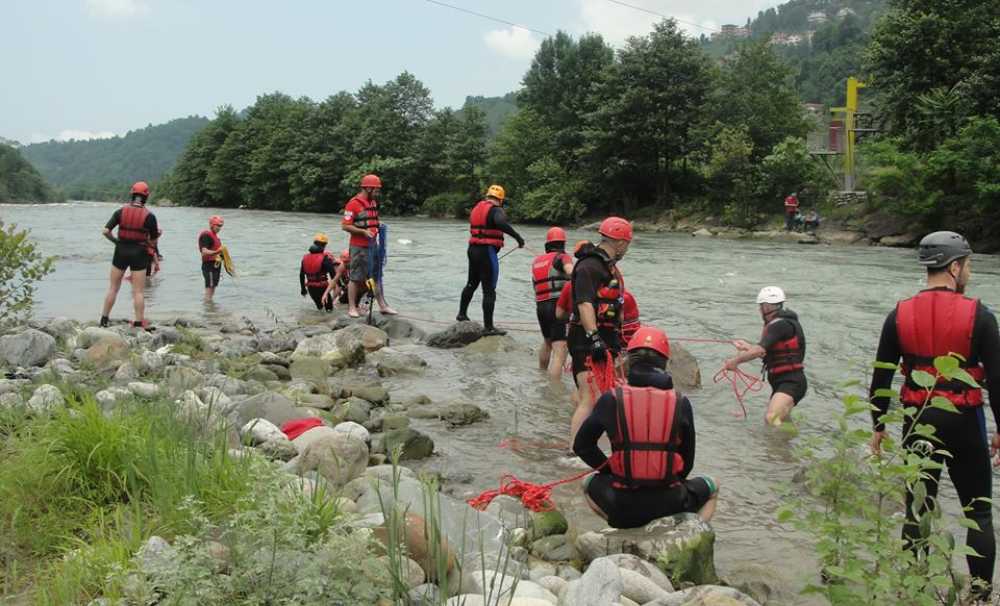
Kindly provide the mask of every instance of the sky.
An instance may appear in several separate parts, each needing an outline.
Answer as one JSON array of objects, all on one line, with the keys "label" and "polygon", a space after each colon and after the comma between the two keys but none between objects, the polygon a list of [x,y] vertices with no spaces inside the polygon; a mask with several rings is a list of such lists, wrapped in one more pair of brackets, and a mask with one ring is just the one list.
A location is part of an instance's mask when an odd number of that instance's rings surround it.
[{"label": "sky", "polygon": [[437,106],[460,106],[467,95],[499,96],[516,89],[544,34],[598,32],[617,47],[629,36],[646,34],[661,17],[624,4],[677,18],[689,34],[710,33],[723,23],[742,23],[762,10],[782,3],[778,0],[440,0],[446,4],[525,26],[530,31],[443,6],[435,0],[0,0],[0,137],[25,143],[113,136],[187,115],[212,116],[217,108],[228,103],[239,109],[252,104],[258,95],[274,91],[321,100],[341,90],[356,91],[368,80],[383,84],[406,69],[430,88]]}]

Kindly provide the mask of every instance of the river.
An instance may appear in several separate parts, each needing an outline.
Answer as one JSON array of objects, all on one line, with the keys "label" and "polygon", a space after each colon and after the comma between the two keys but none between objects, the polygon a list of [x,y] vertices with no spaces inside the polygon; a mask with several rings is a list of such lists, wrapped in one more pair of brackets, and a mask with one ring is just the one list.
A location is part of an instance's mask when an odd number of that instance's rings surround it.
[{"label": "river", "polygon": [[[883,319],[896,300],[918,291],[924,278],[912,251],[886,248],[820,246],[694,238],[684,235],[639,233],[620,267],[640,306],[642,322],[659,326],[675,337],[756,339],[762,326],[754,301],[758,288],[772,283],[783,287],[802,320],[808,341],[807,371],[811,391],[797,411],[805,434],[832,430],[842,383],[853,378],[865,382]],[[494,355],[422,349],[431,367],[420,379],[387,379],[386,386],[400,394],[424,393],[436,400],[466,398],[491,412],[490,421],[451,432],[430,428],[440,454],[427,464],[448,478],[465,481],[450,488],[460,496],[495,486],[500,473],[509,471],[531,481],[550,481],[576,472],[556,462],[561,453],[549,450],[510,451],[498,445],[511,434],[532,441],[559,441],[567,432],[570,407],[566,390],[551,385],[535,368],[534,304],[529,273],[532,254],[520,250],[501,260],[497,319],[525,349]],[[722,496],[714,524],[717,531],[716,558],[721,576],[733,582],[761,578],[774,590],[771,604],[817,603],[796,594],[817,571],[807,537],[774,521],[775,511],[797,468],[790,450],[795,440],[762,425],[767,391],[749,398],[750,419],[733,416],[737,406],[727,385],[713,385],[710,379],[732,347],[722,345],[687,344],[701,364],[704,388],[691,394],[699,433],[696,471],[721,478]],[[214,210],[186,208],[154,208],[162,228],[163,271],[147,294],[147,315],[153,319],[173,315],[248,318],[262,327],[276,318],[286,321],[317,313],[298,293],[298,263],[316,231],[327,231],[338,250],[347,245],[338,216],[226,209],[222,238],[233,254],[239,278],[224,277],[213,305],[205,307],[195,237]],[[116,206],[90,202],[49,205],[0,205],[0,219],[30,228],[44,253],[57,256],[56,271],[38,286],[36,316],[98,320],[112,249],[99,232]],[[465,246],[467,223],[391,217],[386,288],[388,301],[405,315],[421,318],[427,331],[453,320],[466,273]],[[991,304],[1000,303],[1000,257],[976,255],[971,293]],[[600,521],[585,510],[577,485],[558,488],[555,499],[583,529],[596,528]],[[542,249],[545,227],[518,227],[532,249]],[[125,286],[112,317],[132,316]],[[943,492],[948,510],[955,511],[956,495],[947,480]],[[570,243],[594,233],[569,230]],[[478,294],[469,315],[481,319]]]}]

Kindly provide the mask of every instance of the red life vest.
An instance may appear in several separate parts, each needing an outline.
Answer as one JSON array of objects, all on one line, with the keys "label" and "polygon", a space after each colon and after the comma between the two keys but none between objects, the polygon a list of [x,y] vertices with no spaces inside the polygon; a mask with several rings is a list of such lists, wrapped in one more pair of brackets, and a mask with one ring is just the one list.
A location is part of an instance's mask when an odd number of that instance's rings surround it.
[{"label": "red life vest", "polygon": [[636,332],[641,326],[638,306],[633,296],[630,292],[625,291],[623,295],[622,322],[622,329],[623,345],[628,343]]},{"label": "red life vest", "polygon": [[122,241],[146,243],[149,239],[150,235],[144,226],[146,220],[150,213],[144,206],[129,204],[122,207],[119,223],[117,229],[117,238]]},{"label": "red life vest", "polygon": [[[622,323],[621,311],[623,306],[625,289],[623,277],[617,267],[603,250],[598,247],[592,246],[588,250],[577,255],[579,260],[574,266],[574,276],[582,261],[588,257],[595,257],[599,259],[610,275],[610,279],[598,287],[595,311],[598,328],[605,328],[620,332]],[[573,299],[573,307],[570,322],[574,324],[580,324],[574,292]]]},{"label": "red life vest", "polygon": [[799,206],[799,202],[797,198],[793,196],[787,196],[784,203],[785,210],[787,214],[794,214],[797,210]]},{"label": "red life vest", "polygon": [[[903,360],[901,368],[905,381],[900,394],[901,402],[910,405],[922,405],[928,398],[927,390],[915,384],[909,377],[914,370],[921,370],[937,376],[933,363],[934,357],[956,353],[967,361],[960,361],[960,365],[980,384],[985,376],[983,366],[977,361],[972,363],[971,341],[979,301],[948,290],[925,290],[913,297],[898,303],[896,309],[896,329]],[[983,404],[982,390],[957,381],[940,381],[934,388],[930,397],[943,396],[957,406],[977,407]]]},{"label": "red life vest", "polygon": [[[205,229],[200,232],[198,236],[198,248],[199,252],[202,250],[201,241],[202,236],[208,235],[212,240],[212,245],[210,250],[217,250],[221,248],[222,244],[220,239],[216,233],[210,229]],[[218,261],[218,254],[202,254],[201,257],[203,263]]]},{"label": "red life vest", "polygon": [[675,420],[677,405],[677,396],[674,390],[665,390],[648,387],[637,388],[625,385],[616,389],[618,427],[616,436],[612,438],[613,451],[609,462],[611,473],[616,477],[616,484],[626,488],[671,486],[676,483],[685,466],[684,458],[678,453],[679,439],[675,434]]},{"label": "red life vest", "polygon": [[766,353],[764,359],[764,365],[770,378],[775,376],[803,369],[806,344],[804,333],[795,313],[788,310],[779,310],[774,318],[765,325],[762,335],[766,334],[767,327],[779,321],[786,321],[792,324],[794,331],[793,337],[775,343]]},{"label": "red life vest", "polygon": [[481,200],[474,208],[470,216],[470,230],[471,236],[469,240],[469,244],[486,245],[496,246],[499,249],[504,246],[504,235],[502,231],[498,229],[486,228],[487,224],[489,213],[496,205],[487,200]]},{"label": "red life vest", "polygon": [[379,214],[376,202],[356,197],[355,199],[359,201],[363,207],[362,211],[354,215],[353,220],[353,225],[358,228],[365,229],[372,231],[377,230],[380,224],[379,219]]},{"label": "red life vest", "polygon": [[326,252],[318,252],[316,253],[308,253],[303,256],[301,266],[302,270],[306,275],[306,280],[305,285],[308,287],[326,287],[328,283],[327,273],[322,270],[324,260],[328,257]]},{"label": "red life vest", "polygon": [[563,268],[572,263],[572,259],[568,254],[560,252],[550,252],[534,258],[532,269],[532,276],[536,297],[536,302],[543,302],[558,298],[564,285],[569,281],[570,275],[555,267],[555,259],[560,258],[563,264]]}]

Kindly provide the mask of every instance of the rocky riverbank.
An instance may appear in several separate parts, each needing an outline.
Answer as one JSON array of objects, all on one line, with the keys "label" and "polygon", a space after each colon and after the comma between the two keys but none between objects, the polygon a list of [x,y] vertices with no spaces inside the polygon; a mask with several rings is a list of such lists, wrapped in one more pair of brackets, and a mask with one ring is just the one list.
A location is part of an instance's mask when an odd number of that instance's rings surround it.
[{"label": "rocky riverbank", "polygon": [[[151,333],[119,325],[105,328],[59,319],[14,329],[0,338],[0,363],[7,376],[0,381],[0,408],[40,420],[69,412],[69,419],[86,417],[88,400],[107,417],[127,406],[151,407],[159,401],[208,440],[222,435],[227,460],[247,461],[270,486],[279,511],[283,500],[305,498],[314,505],[328,503],[341,523],[335,539],[359,544],[358,558],[380,558],[385,586],[373,588],[371,604],[503,604],[512,606],[641,604],[667,606],[766,603],[766,595],[747,587],[760,601],[720,582],[714,566],[715,535],[710,525],[689,514],[658,520],[641,529],[578,532],[560,511],[531,512],[513,497],[499,496],[482,513],[438,490],[441,479],[414,471],[421,461],[436,455],[433,436],[410,425],[416,419],[456,431],[488,418],[488,412],[468,401],[432,401],[422,394],[387,390],[381,379],[423,374],[426,348],[467,348],[483,352],[506,351],[515,344],[507,337],[482,337],[479,325],[463,321],[430,336],[404,319],[380,319],[374,327],[336,316],[316,317],[314,324],[280,325],[263,331],[248,322],[211,325],[193,319],[176,318],[160,322]],[[171,603],[169,584],[185,566],[200,566],[200,580],[224,588],[248,569],[237,542],[229,545],[218,523],[199,532],[145,537],[132,556],[126,587],[149,587],[156,594],[142,603]],[[678,352],[673,369],[679,385],[694,386],[700,382],[696,361]],[[105,596],[93,604],[139,604],[135,595]],[[13,435],[0,434],[10,447]]]}]

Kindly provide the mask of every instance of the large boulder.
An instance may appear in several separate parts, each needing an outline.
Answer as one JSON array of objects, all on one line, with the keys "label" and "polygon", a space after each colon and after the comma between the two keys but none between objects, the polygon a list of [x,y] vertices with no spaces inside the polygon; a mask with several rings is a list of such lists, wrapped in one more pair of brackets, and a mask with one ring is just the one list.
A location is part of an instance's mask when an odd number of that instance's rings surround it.
[{"label": "large boulder", "polygon": [[167,392],[173,396],[177,396],[188,390],[196,389],[205,383],[205,378],[202,373],[192,368],[184,367],[171,367],[165,372],[166,386]]},{"label": "large boulder", "polygon": [[165,361],[163,356],[153,351],[144,350],[140,354],[136,365],[138,370],[143,373],[156,373],[163,369],[165,365]]},{"label": "large boulder", "polygon": [[36,324],[32,324],[32,328],[37,328],[46,333],[56,338],[68,339],[76,335],[78,328],[78,322],[64,317],[58,317],[48,321]]},{"label": "large boulder", "polygon": [[414,353],[405,352],[386,347],[366,357],[367,363],[373,365],[380,376],[384,377],[407,373],[420,373],[427,366],[427,362]]},{"label": "large boulder", "polygon": [[277,352],[294,350],[298,344],[298,339],[288,334],[281,332],[273,332],[272,334],[260,336],[258,342],[258,350],[262,352]]},{"label": "large boulder", "polygon": [[258,344],[256,338],[239,335],[223,341],[220,347],[220,352],[224,357],[236,358],[249,355],[257,352]]},{"label": "large boulder", "polygon": [[355,323],[335,333],[335,340],[339,350],[353,358],[360,354],[362,356],[366,353],[371,353],[379,350],[387,346],[389,338],[385,332],[377,327],[359,323]]},{"label": "large boulder", "polygon": [[337,345],[336,337],[332,332],[322,334],[302,339],[297,345],[292,355],[292,359],[304,357],[319,357],[327,359],[344,359]]},{"label": "large boulder", "polygon": [[611,561],[604,558],[600,558],[591,563],[580,579],[570,582],[565,594],[559,601],[560,606],[606,606],[618,602],[621,597],[624,587],[621,575],[617,566]]},{"label": "large boulder", "polygon": [[515,352],[518,348],[517,342],[511,336],[487,336],[479,339],[465,347],[465,351],[473,353],[484,353],[489,354]]},{"label": "large boulder", "polygon": [[287,436],[276,426],[266,419],[261,418],[252,419],[241,427],[239,434],[253,446],[257,446],[271,440],[279,440],[283,439],[287,440]]},{"label": "large boulder", "polygon": [[673,379],[675,387],[685,391],[695,389],[701,387],[701,378],[699,365],[697,360],[691,353],[681,346],[677,345],[672,345],[668,369]]},{"label": "large boulder", "polygon": [[715,583],[718,579],[714,564],[714,532],[709,524],[703,521],[695,514],[684,513],[655,520],[643,527],[634,529],[607,529],[584,533],[577,538],[576,546],[585,559],[592,560],[613,554],[630,553],[657,564],[667,575],[676,586],[686,581],[697,585]]},{"label": "large boulder", "polygon": [[[634,573],[643,577],[665,592],[670,593],[674,592],[674,587],[670,580],[656,565],[631,554],[613,554],[606,557],[615,563],[622,572],[624,581],[628,572]],[[635,601],[642,603],[658,598],[651,598],[647,600],[639,600],[630,595],[629,584],[627,581],[625,594]]]},{"label": "large boulder", "polygon": [[40,385],[35,391],[27,403],[27,408],[32,412],[38,414],[44,414],[52,412],[56,408],[65,404],[65,398],[59,389],[55,385],[45,385]]},{"label": "large boulder", "polygon": [[430,437],[412,428],[407,428],[385,432],[385,451],[390,454],[398,445],[402,448],[399,460],[415,460],[429,457],[434,451],[434,442]]},{"label": "large boulder", "polygon": [[463,347],[478,340],[483,336],[484,328],[480,324],[470,321],[455,322],[447,328],[429,335],[426,340],[427,345],[437,348],[442,348],[446,349]]},{"label": "large boulder", "polygon": [[419,340],[425,336],[424,331],[408,320],[394,316],[386,316],[378,315],[375,320],[375,325],[386,333],[390,339],[396,340],[401,339],[408,339]]},{"label": "large boulder", "polygon": [[469,425],[489,418],[488,412],[473,404],[465,402],[456,402],[440,406],[415,408],[408,411],[408,415],[413,418],[426,419],[441,419],[453,427]]},{"label": "large boulder", "polygon": [[308,412],[296,407],[293,401],[282,395],[271,392],[264,392],[237,402],[234,406],[235,421],[241,428],[254,418],[265,418],[276,426],[280,427],[291,420],[309,416]]},{"label": "large boulder", "polygon": [[128,357],[129,351],[128,344],[120,336],[116,335],[112,337],[103,338],[88,347],[84,356],[84,362],[100,370],[117,370],[118,366]]},{"label": "large boulder", "polygon": [[0,360],[13,367],[24,367],[41,366],[50,360],[56,354],[56,340],[50,335],[35,329],[29,329],[17,334],[0,337]]},{"label": "large boulder", "polygon": [[77,337],[77,343],[78,347],[85,349],[102,340],[109,339],[113,339],[125,342],[124,338],[117,332],[104,328],[91,326],[84,329]]},{"label": "large boulder", "polygon": [[[341,487],[364,473],[369,457],[369,449],[361,439],[350,434],[331,430],[308,443],[299,456],[293,460],[292,470],[299,475],[312,471],[315,471],[335,488]],[[311,433],[314,429],[305,434]]]},{"label": "large boulder", "polygon": [[330,375],[333,369],[331,362],[325,359],[317,357],[298,357],[293,360],[289,368],[289,372],[291,379],[299,379],[318,386],[326,386],[326,380]]}]

